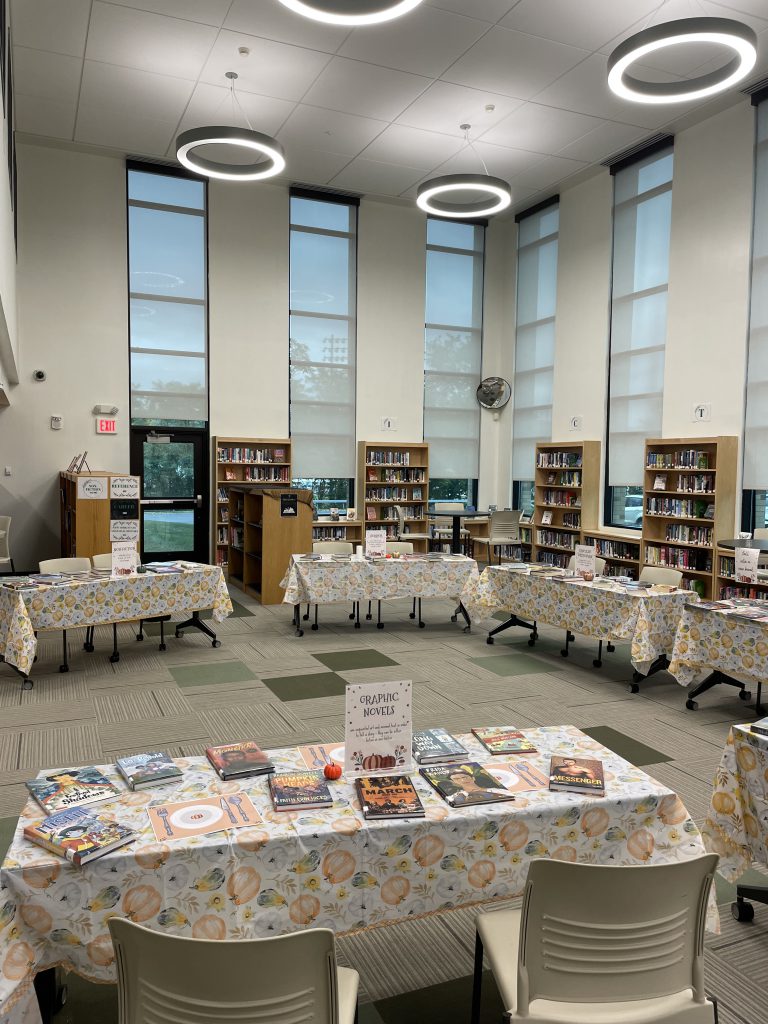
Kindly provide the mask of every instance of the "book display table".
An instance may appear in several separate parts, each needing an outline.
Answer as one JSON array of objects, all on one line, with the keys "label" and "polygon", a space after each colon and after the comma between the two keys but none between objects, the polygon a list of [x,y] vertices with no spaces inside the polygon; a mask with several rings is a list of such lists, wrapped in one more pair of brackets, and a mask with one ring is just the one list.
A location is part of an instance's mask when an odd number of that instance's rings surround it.
[{"label": "book display table", "polygon": [[[279,935],[309,926],[328,927],[340,933],[521,894],[531,859],[541,857],[617,865],[655,864],[683,860],[705,852],[701,835],[677,794],[571,726],[524,730],[539,751],[525,759],[547,775],[551,753],[603,759],[607,795],[601,799],[545,790],[519,793],[512,802],[451,809],[415,770],[411,776],[426,811],[426,818],[366,823],[360,811],[353,785],[344,780],[332,784],[333,808],[296,813],[273,811],[266,777],[220,782],[205,758],[176,759],[185,776],[177,783],[135,793],[125,790],[113,765],[102,770],[123,792],[119,798],[96,807],[137,831],[140,839],[80,869],[21,838],[23,826],[40,817],[33,800],[26,804],[0,875],[0,1023],[18,1024],[35,974],[58,964],[94,981],[115,982],[115,972],[107,919],[116,914],[166,933],[210,939],[240,939]],[[261,824],[176,841],[156,842],[146,809],[149,804],[239,792],[247,793],[263,820]],[[278,771],[305,767],[297,748],[270,751]],[[492,758],[472,735],[459,737],[473,759],[489,764]],[[718,929],[717,908],[710,901],[708,927]]]},{"label": "book display table", "polygon": [[[27,681],[37,650],[36,631],[59,630],[165,617],[180,619],[187,613],[192,613],[192,618],[176,624],[177,629],[190,627],[203,628],[204,624],[194,613],[212,608],[215,621],[223,621],[233,610],[220,566],[200,565],[179,573],[157,574],[149,572],[117,579],[79,580],[29,591],[13,591],[0,586],[0,654],[3,660]],[[214,634],[205,628],[206,632],[215,640]]]},{"label": "book display table", "polygon": [[[390,558],[372,562],[361,559],[334,560],[332,555],[316,561],[304,560],[295,555],[280,585],[286,590],[283,602],[294,606],[294,622],[298,635],[302,634],[299,623],[299,608],[302,603],[319,605],[337,602],[354,603],[358,609],[355,625],[359,626],[359,605],[361,601],[376,601],[398,598],[412,598],[419,601],[425,598],[449,599],[458,603],[467,585],[478,578],[478,568],[475,559],[457,556],[422,559]],[[462,613],[468,626],[470,620],[461,606],[457,611]]]},{"label": "book display table", "polygon": [[473,621],[488,617],[498,610],[510,610],[514,613],[508,622],[489,633],[489,642],[493,642],[493,635],[515,625],[530,628],[530,623],[523,622],[518,616],[604,641],[627,641],[631,643],[631,660],[636,672],[631,689],[636,693],[641,679],[665,667],[673,648],[677,629],[685,603],[696,599],[689,591],[679,591],[667,594],[644,591],[629,591],[616,584],[609,588],[582,581],[570,582],[508,569],[503,566],[489,566],[476,581],[470,582],[461,599]]}]

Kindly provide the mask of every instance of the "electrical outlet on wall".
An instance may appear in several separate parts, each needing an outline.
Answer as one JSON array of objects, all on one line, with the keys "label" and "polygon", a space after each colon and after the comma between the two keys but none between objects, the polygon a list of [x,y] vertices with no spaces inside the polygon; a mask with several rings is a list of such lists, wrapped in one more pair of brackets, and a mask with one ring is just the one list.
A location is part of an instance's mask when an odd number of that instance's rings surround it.
[{"label": "electrical outlet on wall", "polygon": [[693,406],[693,411],[692,420],[695,422],[706,422],[711,421],[711,403],[701,403]]}]

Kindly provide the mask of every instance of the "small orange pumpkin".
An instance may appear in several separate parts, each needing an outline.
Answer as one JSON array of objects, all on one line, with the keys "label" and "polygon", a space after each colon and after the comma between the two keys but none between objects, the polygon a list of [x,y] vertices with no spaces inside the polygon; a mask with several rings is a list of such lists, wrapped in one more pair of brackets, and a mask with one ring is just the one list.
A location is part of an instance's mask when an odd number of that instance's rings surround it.
[{"label": "small orange pumpkin", "polygon": [[658,817],[667,825],[677,824],[682,822],[687,819],[688,815],[687,810],[677,794],[672,793],[662,798],[657,811]]},{"label": "small orange pumpkin", "polygon": [[439,861],[443,855],[445,848],[445,844],[443,840],[437,836],[427,835],[418,839],[414,846],[413,853],[415,861],[422,867],[427,867],[432,865]]},{"label": "small orange pumpkin", "polygon": [[99,966],[110,966],[114,961],[114,949],[109,934],[103,934],[98,936],[89,942],[86,947],[89,958],[93,963]]},{"label": "small orange pumpkin", "polygon": [[406,898],[410,891],[410,882],[403,876],[393,876],[384,883],[381,888],[381,897],[384,902],[392,906],[397,906]]},{"label": "small orange pumpkin", "polygon": [[322,872],[325,879],[333,885],[337,885],[351,877],[355,870],[356,864],[355,858],[347,851],[339,850],[327,854],[323,860],[322,865]]},{"label": "small orange pumpkin", "polygon": [[192,929],[192,934],[194,938],[220,941],[226,937],[226,926],[225,921],[221,917],[214,915],[204,915],[195,922]]},{"label": "small orange pumpkin", "polygon": [[631,856],[638,860],[645,861],[649,860],[655,847],[655,841],[651,833],[644,829],[641,829],[631,834],[627,842],[627,849]]},{"label": "small orange pumpkin", "polygon": [[342,774],[342,766],[335,762],[330,762],[324,766],[324,775],[326,779],[333,781],[340,779]]},{"label": "small orange pumpkin", "polygon": [[483,860],[475,863],[470,869],[468,873],[468,881],[473,888],[482,889],[493,881],[496,873],[496,867],[491,861]]},{"label": "small orange pumpkin", "polygon": [[261,876],[255,869],[247,866],[236,869],[230,876],[227,882],[227,891],[234,904],[238,906],[244,905],[251,901],[258,894],[261,884]]},{"label": "small orange pumpkin", "polygon": [[584,834],[589,837],[595,837],[600,835],[605,832],[608,826],[610,819],[608,812],[604,808],[596,807],[586,811],[582,817],[581,824],[581,829]]},{"label": "small orange pumpkin", "polygon": [[123,909],[130,920],[137,923],[143,922],[153,917],[159,912],[161,904],[161,896],[157,889],[147,885],[139,885],[127,891],[124,896],[122,903]]},{"label": "small orange pumpkin", "polygon": [[3,973],[8,979],[15,980],[23,978],[34,964],[34,951],[27,942],[16,942],[9,949],[3,962]]},{"label": "small orange pumpkin", "polygon": [[522,822],[511,822],[503,827],[499,835],[499,839],[503,847],[508,853],[522,848],[528,840],[529,830],[526,824]]},{"label": "small orange pumpkin", "polygon": [[144,869],[153,870],[157,870],[167,861],[170,854],[170,848],[165,844],[150,844],[137,850],[134,854],[134,858],[137,864]]},{"label": "small orange pumpkin", "polygon": [[289,907],[289,916],[294,923],[301,925],[307,925],[312,924],[320,912],[321,907],[320,902],[315,896],[309,895],[302,895],[293,901]]},{"label": "small orange pumpkin", "polygon": [[52,917],[50,913],[42,907],[32,904],[25,904],[20,907],[20,915],[25,924],[34,930],[41,933],[45,933],[50,930],[52,923]]},{"label": "small orange pumpkin", "polygon": [[45,889],[49,887],[56,879],[60,872],[59,864],[54,862],[38,865],[30,865],[22,869],[22,876],[25,883],[34,888]]}]

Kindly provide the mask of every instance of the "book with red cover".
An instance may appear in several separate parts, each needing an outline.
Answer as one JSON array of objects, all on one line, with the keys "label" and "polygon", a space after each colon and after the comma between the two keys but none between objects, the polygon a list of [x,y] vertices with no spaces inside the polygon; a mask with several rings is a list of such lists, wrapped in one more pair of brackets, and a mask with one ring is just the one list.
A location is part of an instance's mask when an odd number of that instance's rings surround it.
[{"label": "book with red cover", "polygon": [[563,791],[600,796],[604,796],[605,790],[603,766],[601,760],[557,755],[552,755],[550,763],[550,774],[549,789],[553,791]]},{"label": "book with red cover", "polygon": [[522,732],[508,726],[499,727],[473,728],[472,732],[475,736],[491,754],[520,754],[535,753],[537,749],[534,744],[527,740]]},{"label": "book with red cover", "polygon": [[266,753],[253,741],[241,741],[243,742],[213,746],[206,748],[206,754],[209,761],[220,777],[224,780],[266,774],[274,771],[274,765]]}]

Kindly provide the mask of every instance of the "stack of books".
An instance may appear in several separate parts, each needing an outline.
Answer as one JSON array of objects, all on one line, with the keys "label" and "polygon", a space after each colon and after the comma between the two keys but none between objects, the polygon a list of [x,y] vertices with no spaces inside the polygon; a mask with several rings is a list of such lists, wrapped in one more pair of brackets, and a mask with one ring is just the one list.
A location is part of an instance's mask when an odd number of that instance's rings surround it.
[{"label": "stack of books", "polygon": [[206,754],[209,761],[221,779],[226,780],[264,775],[274,772],[274,764],[265,752],[252,740],[235,743],[206,747]]}]

